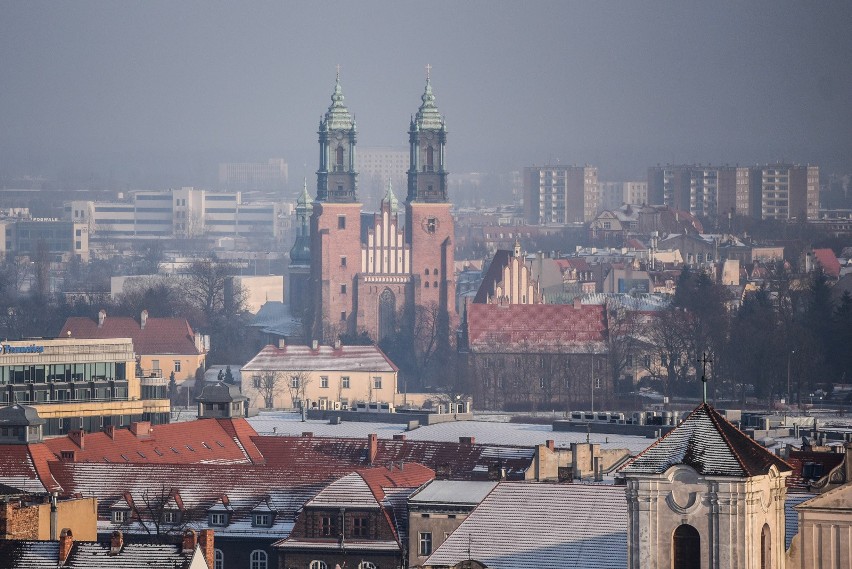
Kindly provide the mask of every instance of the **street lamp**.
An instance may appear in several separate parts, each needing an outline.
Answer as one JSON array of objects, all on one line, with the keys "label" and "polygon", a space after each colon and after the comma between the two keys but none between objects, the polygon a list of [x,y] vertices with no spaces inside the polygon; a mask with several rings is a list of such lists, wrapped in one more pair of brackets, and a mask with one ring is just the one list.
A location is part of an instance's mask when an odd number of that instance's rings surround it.
[{"label": "street lamp", "polygon": [[791,402],[791,356],[795,354],[795,350],[791,350],[788,354],[787,385],[787,398],[786,402],[789,409]]}]

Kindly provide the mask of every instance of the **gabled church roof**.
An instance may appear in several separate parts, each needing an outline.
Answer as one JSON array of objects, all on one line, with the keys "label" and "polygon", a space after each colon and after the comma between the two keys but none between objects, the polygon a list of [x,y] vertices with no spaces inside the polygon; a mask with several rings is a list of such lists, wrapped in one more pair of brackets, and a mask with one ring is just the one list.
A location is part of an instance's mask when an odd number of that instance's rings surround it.
[{"label": "gabled church roof", "polygon": [[626,474],[662,474],[674,465],[683,464],[691,466],[701,475],[748,477],[767,474],[773,464],[781,472],[792,471],[791,466],[764,448],[729,422],[707,403],[702,403],[679,425],[642,452],[621,470]]}]

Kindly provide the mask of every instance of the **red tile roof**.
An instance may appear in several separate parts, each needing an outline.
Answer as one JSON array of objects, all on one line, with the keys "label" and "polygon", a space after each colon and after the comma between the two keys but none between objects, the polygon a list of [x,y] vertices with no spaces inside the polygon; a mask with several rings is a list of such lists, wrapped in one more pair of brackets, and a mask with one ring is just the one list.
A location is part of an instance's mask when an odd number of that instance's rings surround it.
[{"label": "red tile roof", "polygon": [[828,476],[831,471],[844,462],[845,456],[843,453],[808,451],[791,451],[787,462],[792,467],[793,471],[787,482],[787,486],[790,490],[801,491],[809,491],[815,481],[805,479],[802,474],[802,468],[806,462],[821,465],[821,474],[823,477]]},{"label": "red tile roof", "polygon": [[826,275],[839,279],[841,266],[838,260],[831,249],[814,249],[813,253]]},{"label": "red tile roof", "polygon": [[50,490],[58,489],[58,485],[52,476],[48,464],[48,460],[54,457],[41,442],[27,445],[14,444],[6,445],[0,445],[0,481],[4,484],[26,492],[42,493]]},{"label": "red tile roof", "polygon": [[585,353],[602,351],[605,337],[604,305],[510,305],[506,306],[482,304],[471,304],[468,309],[467,321],[469,346],[472,351],[488,352],[495,349],[504,352],[519,350],[530,352],[545,352],[556,351],[568,353],[581,351]]},{"label": "red tile roof", "polygon": [[242,463],[263,461],[263,457],[250,438],[258,434],[243,418],[230,419],[206,419],[153,426],[151,434],[134,435],[129,429],[114,429],[112,438],[104,432],[86,433],[82,449],[68,437],[48,439],[44,444],[51,454],[50,460],[56,460],[63,450],[75,450],[76,462],[143,463],[177,464],[182,463]]},{"label": "red tile roof", "polygon": [[195,355],[200,353],[194,342],[195,334],[185,319],[171,318],[148,318],[144,330],[135,319],[128,317],[114,317],[106,316],[102,327],[98,327],[97,322],[87,317],[71,317],[67,319],[60,333],[60,337],[91,339],[132,338],[136,354],[147,355],[167,354],[182,355],[190,354]]},{"label": "red tile roof", "polygon": [[435,478],[435,471],[419,463],[405,463],[395,466],[391,463],[388,467],[383,467],[364,469],[357,471],[367,484],[378,502],[382,502],[385,497],[385,489],[396,488],[417,488]]}]

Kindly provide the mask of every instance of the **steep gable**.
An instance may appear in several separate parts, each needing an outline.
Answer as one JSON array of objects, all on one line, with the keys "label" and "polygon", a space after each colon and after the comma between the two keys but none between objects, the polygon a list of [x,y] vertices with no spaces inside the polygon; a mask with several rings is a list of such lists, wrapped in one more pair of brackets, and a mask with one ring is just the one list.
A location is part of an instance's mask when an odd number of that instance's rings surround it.
[{"label": "steep gable", "polygon": [[680,464],[689,465],[702,475],[745,477],[765,475],[773,465],[781,472],[788,472],[792,470],[791,466],[761,446],[730,423],[708,404],[704,403],[698,407],[679,425],[642,452],[621,470],[626,474],[662,474],[672,466]]}]

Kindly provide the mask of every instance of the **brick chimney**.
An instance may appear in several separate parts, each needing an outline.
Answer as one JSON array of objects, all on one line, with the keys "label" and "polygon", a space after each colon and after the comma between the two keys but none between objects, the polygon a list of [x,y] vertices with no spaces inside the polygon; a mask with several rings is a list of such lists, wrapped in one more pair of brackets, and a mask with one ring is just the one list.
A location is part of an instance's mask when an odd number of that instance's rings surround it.
[{"label": "brick chimney", "polygon": [[462,445],[473,445],[475,442],[475,438],[466,436],[464,437],[459,437],[459,443]]},{"label": "brick chimney", "polygon": [[182,545],[182,550],[183,554],[191,554],[194,550],[196,546],[197,542],[197,535],[195,531],[190,529],[186,529],[183,534]]},{"label": "brick chimney", "polygon": [[132,422],[130,425],[130,429],[131,433],[138,437],[146,437],[150,435],[151,427],[150,421],[140,421],[136,422]]},{"label": "brick chimney", "polygon": [[374,464],[377,456],[378,450],[378,445],[377,434],[373,433],[368,435],[368,452],[367,456],[368,460],[368,464]]},{"label": "brick chimney", "polygon": [[59,540],[58,561],[59,566],[64,565],[70,554],[73,544],[73,535],[70,528],[64,528],[61,532]]},{"label": "brick chimney", "polygon": [[211,529],[204,529],[200,532],[198,541],[200,548],[209,568],[213,569],[215,566],[214,531]]},{"label": "brick chimney", "polygon": [[107,314],[105,310],[101,309],[98,314],[98,328],[102,328]]},{"label": "brick chimney", "polygon": [[550,451],[554,451],[555,449],[555,444],[554,440],[546,440],[546,446]]},{"label": "brick chimney", "polygon": [[115,426],[113,425],[108,425],[103,428],[103,431],[109,438],[114,439],[115,437]]},{"label": "brick chimney", "polygon": [[82,430],[73,430],[68,432],[68,438],[78,446],[82,451],[85,447],[85,432]]},{"label": "brick chimney", "polygon": [[146,310],[142,310],[140,317],[140,327],[143,331],[144,330],[147,323],[148,315],[148,311]]},{"label": "brick chimney", "polygon": [[399,434],[394,434],[392,438],[397,441],[404,441],[406,440],[406,436],[405,434],[397,433]]},{"label": "brick chimney", "polygon": [[113,556],[118,555],[121,551],[124,545],[123,540],[123,535],[121,531],[116,530],[112,532],[110,543],[110,548],[109,555]]}]

